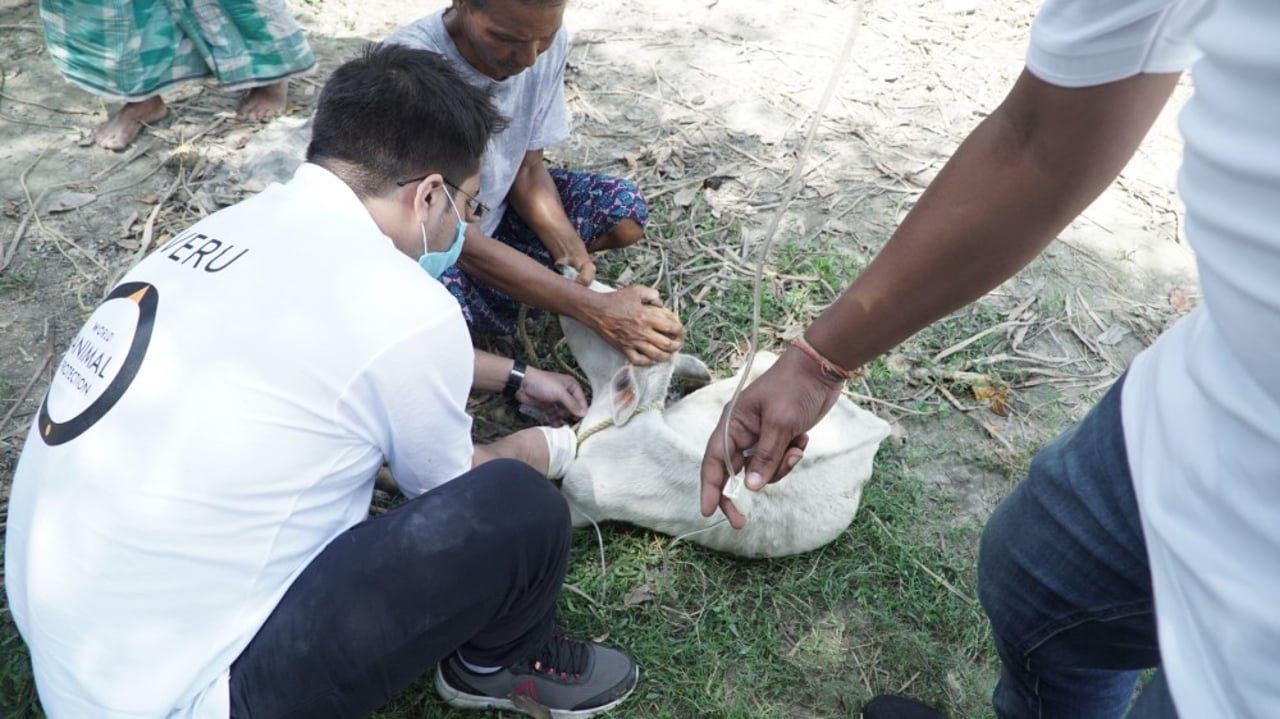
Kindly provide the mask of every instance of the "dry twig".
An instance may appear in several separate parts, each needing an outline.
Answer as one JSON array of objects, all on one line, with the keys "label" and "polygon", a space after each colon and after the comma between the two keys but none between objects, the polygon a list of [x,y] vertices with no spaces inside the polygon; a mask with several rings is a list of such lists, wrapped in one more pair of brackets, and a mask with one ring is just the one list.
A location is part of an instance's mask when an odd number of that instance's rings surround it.
[{"label": "dry twig", "polygon": [[31,170],[41,161],[51,146],[46,146],[19,176],[19,181],[28,204],[27,212],[15,231],[9,246],[4,252],[0,252],[0,272],[3,272],[12,260],[29,223],[36,213],[39,204],[51,188],[47,188],[42,192],[37,200],[33,201],[26,179]]},{"label": "dry twig", "polygon": [[51,352],[47,352],[44,358],[39,364],[36,371],[15,399],[13,404],[3,418],[0,418],[0,438],[8,438],[3,434],[5,428],[21,406],[36,383],[49,365],[50,361],[55,355]]}]

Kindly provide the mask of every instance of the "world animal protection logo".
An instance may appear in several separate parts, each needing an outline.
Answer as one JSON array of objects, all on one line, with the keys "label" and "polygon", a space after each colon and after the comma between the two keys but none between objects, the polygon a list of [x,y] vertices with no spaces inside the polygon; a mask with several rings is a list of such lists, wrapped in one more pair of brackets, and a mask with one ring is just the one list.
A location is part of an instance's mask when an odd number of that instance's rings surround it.
[{"label": "world animal protection logo", "polygon": [[75,338],[61,361],[40,410],[39,435],[48,446],[58,445],[76,438],[104,416],[117,402],[135,378],[150,341],[158,302],[158,290],[152,285],[142,282],[132,282],[118,286],[94,312]]}]

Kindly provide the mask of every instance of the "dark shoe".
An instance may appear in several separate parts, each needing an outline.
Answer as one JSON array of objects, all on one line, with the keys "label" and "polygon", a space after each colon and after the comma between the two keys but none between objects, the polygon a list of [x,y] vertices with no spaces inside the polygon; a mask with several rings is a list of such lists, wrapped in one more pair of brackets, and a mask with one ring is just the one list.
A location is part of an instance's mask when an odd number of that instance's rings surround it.
[{"label": "dark shoe", "polygon": [[864,705],[861,714],[862,719],[948,719],[946,715],[924,704],[906,698],[888,695],[882,695],[873,698]]},{"label": "dark shoe", "polygon": [[589,717],[618,705],[634,690],[638,680],[638,669],[634,661],[623,652],[590,642],[573,639],[566,634],[556,633],[535,657],[491,674],[478,674],[469,670],[459,661],[456,652],[441,662],[436,672],[436,687],[441,697],[450,705],[458,708],[526,710],[532,702],[546,708],[556,719],[576,719]]}]

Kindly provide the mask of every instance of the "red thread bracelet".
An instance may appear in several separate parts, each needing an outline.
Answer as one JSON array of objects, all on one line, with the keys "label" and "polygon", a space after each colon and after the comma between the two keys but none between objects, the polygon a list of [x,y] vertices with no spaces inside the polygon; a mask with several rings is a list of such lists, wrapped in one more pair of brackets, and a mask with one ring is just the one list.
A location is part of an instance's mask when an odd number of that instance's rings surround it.
[{"label": "red thread bracelet", "polygon": [[826,377],[843,383],[855,375],[860,374],[859,370],[850,371],[829,360],[809,344],[802,335],[792,340],[791,345],[802,351],[817,363]]}]

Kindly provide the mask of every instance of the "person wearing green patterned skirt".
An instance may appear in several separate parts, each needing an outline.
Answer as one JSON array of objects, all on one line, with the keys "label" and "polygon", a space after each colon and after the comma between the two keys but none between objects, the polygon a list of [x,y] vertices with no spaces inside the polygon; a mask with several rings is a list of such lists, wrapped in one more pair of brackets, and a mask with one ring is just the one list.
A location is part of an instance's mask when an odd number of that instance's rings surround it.
[{"label": "person wearing green patterned skirt", "polygon": [[107,100],[125,102],[120,111],[93,132],[97,144],[118,151],[130,145],[144,127],[165,117],[169,113],[160,93],[184,83],[212,78],[227,89],[248,91],[237,111],[238,120],[265,121],[285,110],[289,78],[313,69],[316,60],[304,35],[283,0],[40,0],[39,9],[47,46],[54,63],[70,82]]}]

